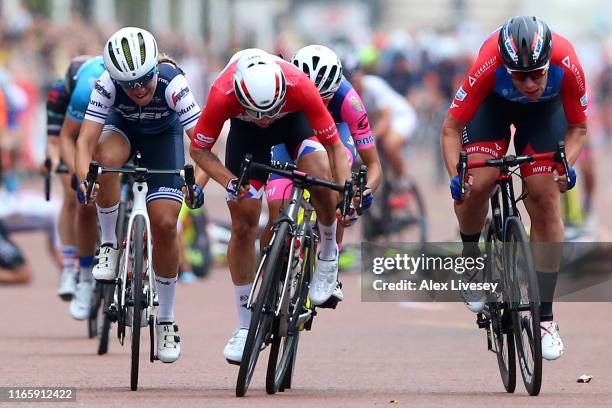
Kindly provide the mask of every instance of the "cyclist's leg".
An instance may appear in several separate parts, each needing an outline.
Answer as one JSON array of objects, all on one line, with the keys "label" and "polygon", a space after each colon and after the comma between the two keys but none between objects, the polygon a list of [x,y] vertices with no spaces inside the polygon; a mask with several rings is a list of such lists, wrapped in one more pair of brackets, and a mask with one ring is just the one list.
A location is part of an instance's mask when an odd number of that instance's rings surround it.
[{"label": "cyclist's leg", "polygon": [[[234,290],[235,304],[238,317],[238,324],[223,351],[224,356],[229,362],[237,363],[241,361],[252,313],[246,306],[256,270],[256,259],[255,242],[258,231],[259,218],[262,205],[261,200],[265,192],[265,184],[267,180],[267,174],[261,172],[253,171],[250,176],[249,182],[250,186],[248,196],[237,201],[227,201],[231,219],[231,236],[227,252],[227,259]],[[240,172],[240,167],[243,157],[248,153],[252,154],[254,162],[269,164],[271,159],[271,146],[276,144],[271,136],[274,123],[268,128],[260,128],[254,124],[232,119],[226,146],[225,165],[234,175],[238,176]]]},{"label": "cyclist's leg", "polygon": [[[100,188],[98,194],[96,205],[100,230],[100,238],[101,246],[98,262],[93,269],[94,278],[102,280],[114,279],[119,255],[119,251],[116,233],[116,227],[120,195],[119,174],[105,174],[98,177]],[[128,127],[122,124],[121,120],[116,113],[111,113],[108,118],[102,134],[94,152],[94,158],[101,166],[114,167],[120,167],[128,161],[132,152],[132,143]],[[93,226],[84,224],[82,231],[93,231]]]},{"label": "cyclist's leg", "polygon": [[[530,216],[531,224],[530,240],[534,242],[541,242],[550,244],[535,246],[533,251],[535,267],[541,284],[542,302],[542,321],[552,320],[552,297],[560,264],[561,246],[553,244],[562,242],[564,237],[564,230],[560,208],[560,193],[552,175],[553,169],[558,165],[553,161],[525,165],[521,167],[521,172],[525,179],[527,185],[528,195],[525,200],[525,206]],[[560,97],[550,101],[532,105],[520,116],[521,120],[517,122],[517,130],[515,140],[517,153],[525,154],[555,151],[559,140],[563,140],[567,131],[567,124]]]},{"label": "cyclist's leg", "polygon": [[[277,175],[270,175],[270,178],[265,188],[269,214],[268,221],[260,240],[261,249],[270,243],[269,242],[272,236],[272,223],[279,215],[282,204],[290,197],[292,186],[291,180]],[[272,147],[272,160],[287,163],[294,163],[284,144],[279,144]]]},{"label": "cyclist's leg", "polygon": [[[344,146],[348,161],[350,167],[352,167],[356,157],[357,153],[356,148],[351,135],[350,130],[347,124],[343,122],[344,123],[337,123],[337,127],[340,138]],[[342,249],[342,242],[344,234],[344,227],[340,222],[337,228],[336,240],[339,246],[340,252]]]},{"label": "cyclist's leg", "polygon": [[77,209],[76,192],[72,188],[71,184],[72,175],[61,175],[60,179],[63,191],[63,200],[58,222],[58,230],[61,247],[62,268],[58,293],[62,298],[74,295],[76,288],[77,261],[76,234],[76,213]]},{"label": "cyclist's leg", "polygon": [[[468,160],[496,158],[503,156],[507,149],[510,137],[510,124],[505,114],[510,108],[510,104],[502,100],[499,96],[492,94],[482,104],[474,117],[467,125],[462,134],[462,141],[463,149],[468,153]],[[454,208],[458,219],[461,236],[464,243],[478,242],[488,212],[489,200],[499,173],[496,169],[491,168],[472,169],[468,172],[473,178],[473,183],[470,187],[470,191],[462,203],[455,203]]]}]

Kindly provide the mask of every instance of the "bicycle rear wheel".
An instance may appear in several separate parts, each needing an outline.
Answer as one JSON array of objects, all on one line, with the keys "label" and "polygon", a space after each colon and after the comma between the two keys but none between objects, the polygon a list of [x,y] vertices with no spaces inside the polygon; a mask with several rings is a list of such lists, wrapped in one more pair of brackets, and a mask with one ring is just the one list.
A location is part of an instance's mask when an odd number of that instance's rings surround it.
[{"label": "bicycle rear wheel", "polygon": [[274,318],[274,310],[277,293],[277,285],[280,281],[279,274],[282,269],[285,243],[289,230],[289,225],[283,221],[276,233],[265,261],[263,281],[260,287],[253,307],[251,320],[238,375],[236,387],[236,396],[241,397],[246,394],[260,353],[264,344],[268,340]]},{"label": "bicycle rear wheel", "polygon": [[538,284],[530,246],[522,222],[516,217],[511,217],[506,220],[505,229],[505,261],[513,321],[513,325],[517,352],[524,384],[529,394],[533,396],[538,395],[541,389],[542,373],[542,356],[540,326],[540,300]]},{"label": "bicycle rear wheel", "polygon": [[143,293],[143,283],[142,279],[144,255],[144,242],[145,220],[141,215],[134,218],[132,233],[132,246],[134,265],[132,276],[131,297],[132,297],[131,354],[131,390],[136,391],[138,386],[141,322],[144,298]]},{"label": "bicycle rear wheel", "polygon": [[497,283],[501,290],[491,293],[487,305],[490,321],[490,329],[493,341],[494,351],[497,357],[498,365],[504,387],[508,393],[514,393],[516,386],[516,370],[515,347],[514,335],[512,329],[512,316],[508,307],[506,291],[503,279],[503,255],[499,249],[502,247],[497,239],[495,226],[489,221],[487,224],[485,244],[485,252],[487,255],[487,266],[485,272],[485,281],[491,283]]}]

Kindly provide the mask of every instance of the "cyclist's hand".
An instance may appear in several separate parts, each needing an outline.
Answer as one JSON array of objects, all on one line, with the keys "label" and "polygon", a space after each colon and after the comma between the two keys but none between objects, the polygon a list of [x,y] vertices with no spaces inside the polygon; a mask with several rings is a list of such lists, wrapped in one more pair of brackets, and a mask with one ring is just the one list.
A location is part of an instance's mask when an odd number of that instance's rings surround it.
[{"label": "cyclist's hand", "polygon": [[361,209],[363,210],[367,210],[371,207],[375,197],[373,192],[370,188],[366,188],[363,194],[363,199],[361,205]]},{"label": "cyclist's hand", "polygon": [[194,202],[189,201],[189,196],[186,185],[182,187],[182,191],[184,196],[185,203],[192,209],[201,208],[204,203],[204,194],[202,188],[196,184],[192,187],[193,193]]},{"label": "cyclist's hand", "polygon": [[351,226],[358,220],[359,216],[356,210],[351,206],[349,213],[343,217],[342,217],[340,209],[337,210],[337,217],[340,221],[343,226],[345,227],[349,227]]},{"label": "cyclist's hand", "polygon": [[454,202],[461,203],[468,195],[469,197],[470,187],[473,183],[473,175],[468,175],[467,179],[464,186],[465,188],[465,194],[462,195],[461,190],[461,183],[460,176],[456,175],[451,179],[450,184],[451,197],[456,201]]},{"label": "cyclist's hand", "polygon": [[577,175],[575,169],[572,167],[568,167],[569,184],[565,177],[559,175],[557,169],[554,169],[553,172],[554,181],[556,182],[560,192],[564,193],[565,192],[572,189],[576,183]]},{"label": "cyclist's hand", "polygon": [[238,189],[236,185],[239,179],[235,178],[229,181],[226,187],[226,201],[237,201],[247,196],[249,191],[249,185],[242,186]]},{"label": "cyclist's hand", "polygon": [[99,188],[99,184],[95,183],[94,187],[91,194],[89,202],[86,202],[86,198],[88,183],[86,180],[82,180],[79,184],[77,190],[76,190],[78,202],[83,205],[88,205],[95,201]]}]

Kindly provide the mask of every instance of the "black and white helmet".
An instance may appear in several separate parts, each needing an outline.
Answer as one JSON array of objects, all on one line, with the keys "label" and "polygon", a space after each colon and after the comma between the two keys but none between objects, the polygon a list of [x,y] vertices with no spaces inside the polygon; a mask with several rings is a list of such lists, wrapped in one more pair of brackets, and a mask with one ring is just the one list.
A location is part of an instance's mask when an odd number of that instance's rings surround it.
[{"label": "black and white helmet", "polygon": [[292,58],[292,63],[304,72],[313,81],[321,96],[325,99],[331,97],[339,88],[342,78],[342,65],[340,60],[336,54],[326,46],[320,45],[309,45],[298,50]]},{"label": "black and white helmet", "polygon": [[112,79],[121,82],[127,82],[136,80],[149,74],[156,69],[158,61],[158,50],[155,38],[151,33],[143,29],[135,27],[124,27],[113,34],[106,43],[103,54],[104,64]]}]

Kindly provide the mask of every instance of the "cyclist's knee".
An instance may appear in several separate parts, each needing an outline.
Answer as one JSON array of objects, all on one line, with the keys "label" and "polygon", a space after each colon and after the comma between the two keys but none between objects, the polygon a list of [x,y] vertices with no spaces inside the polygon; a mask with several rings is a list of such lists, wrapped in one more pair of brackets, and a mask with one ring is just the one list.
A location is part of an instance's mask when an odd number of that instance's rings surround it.
[{"label": "cyclist's knee", "polygon": [[176,218],[169,216],[163,216],[151,220],[151,226],[153,233],[155,241],[159,242],[161,240],[168,242],[175,240],[177,236],[177,222]]},{"label": "cyclist's knee", "polygon": [[232,239],[248,242],[254,241],[257,235],[258,229],[258,223],[253,223],[253,221],[247,218],[243,217],[238,217],[233,220],[232,225]]}]

